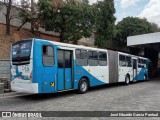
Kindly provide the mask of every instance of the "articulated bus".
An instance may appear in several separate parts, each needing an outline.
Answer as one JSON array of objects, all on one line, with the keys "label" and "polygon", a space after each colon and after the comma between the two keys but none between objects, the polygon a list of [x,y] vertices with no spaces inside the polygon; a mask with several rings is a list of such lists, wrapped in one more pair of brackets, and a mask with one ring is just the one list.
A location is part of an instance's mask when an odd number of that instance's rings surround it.
[{"label": "articulated bus", "polygon": [[148,72],[148,67],[150,60],[146,58],[111,50],[102,49],[94,48],[78,45],[73,45],[69,44],[38,39],[33,38],[33,39],[22,40],[12,44],[11,51],[11,73],[12,77],[11,84],[11,88],[13,91],[29,93],[56,93],[61,91],[72,90],[78,90],[80,94],[87,92],[88,88],[91,87],[101,85],[122,82],[124,82],[126,85],[135,80],[136,81],[145,80],[149,79]]}]

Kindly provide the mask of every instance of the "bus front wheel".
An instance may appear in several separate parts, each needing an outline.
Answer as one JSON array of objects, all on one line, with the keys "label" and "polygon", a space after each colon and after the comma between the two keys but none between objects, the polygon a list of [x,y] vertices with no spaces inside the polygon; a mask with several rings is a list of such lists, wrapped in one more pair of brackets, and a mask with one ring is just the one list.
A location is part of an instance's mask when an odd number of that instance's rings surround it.
[{"label": "bus front wheel", "polygon": [[83,78],[79,81],[78,92],[81,94],[83,94],[87,92],[88,90],[88,83],[87,79]]}]

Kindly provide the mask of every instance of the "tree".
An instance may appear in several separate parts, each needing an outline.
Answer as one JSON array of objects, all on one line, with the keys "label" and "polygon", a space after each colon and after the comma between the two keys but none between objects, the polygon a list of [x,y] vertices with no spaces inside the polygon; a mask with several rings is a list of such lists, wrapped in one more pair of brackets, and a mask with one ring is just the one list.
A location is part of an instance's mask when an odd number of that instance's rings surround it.
[{"label": "tree", "polygon": [[12,19],[14,18],[10,15],[13,3],[13,0],[4,0],[2,1],[6,8],[6,12],[4,13],[6,20],[6,35],[10,35],[10,23],[11,19]]},{"label": "tree", "polygon": [[106,48],[107,46],[107,41],[113,42],[112,41],[112,39],[114,36],[115,21],[116,19],[114,15],[115,14],[114,1],[115,0],[106,0],[102,1],[98,1],[98,2],[99,3],[95,4],[97,19],[96,18],[95,33],[95,45],[99,46],[97,47]]},{"label": "tree", "polygon": [[116,28],[116,37],[114,39],[118,44],[119,46],[123,48],[124,47],[126,47],[127,43],[127,37],[130,36],[138,35],[143,34],[149,33],[156,32],[160,31],[160,29],[155,23],[151,23],[146,20],[145,18],[143,19],[136,17],[128,17],[126,18],[125,18],[121,21],[117,23]]},{"label": "tree", "polygon": [[74,43],[78,42],[76,41],[83,37],[89,37],[92,35],[93,31],[93,24],[95,23],[95,19],[93,7],[87,3],[85,2],[80,2],[77,0],[70,0],[62,1],[61,4],[57,4],[60,6],[56,6],[55,3],[56,0],[51,0],[53,1],[47,0],[39,0],[39,3],[38,3],[40,10],[40,17],[42,21],[42,25],[46,30],[51,31],[58,32],[60,35],[60,41],[64,42],[73,41],[74,41]]},{"label": "tree", "polygon": [[19,31],[23,26],[25,23],[33,21],[32,20],[32,15],[30,10],[29,12],[30,4],[28,0],[21,0],[21,8],[19,14],[20,19],[22,20],[22,24],[19,26],[17,30]]},{"label": "tree", "polygon": [[34,33],[34,26],[37,21],[38,21],[37,14],[37,8],[38,10],[36,3],[33,2],[33,0],[31,0],[31,2],[27,0],[21,0],[21,5],[20,6],[21,8],[19,13],[19,17],[22,21],[22,23],[17,30],[19,31],[23,26],[24,25],[28,22],[31,23],[31,32]]},{"label": "tree", "polygon": [[[33,6],[34,2],[35,1],[31,0],[31,13],[33,16],[34,12],[34,4]],[[31,31],[34,32],[34,23],[35,22],[31,21]]]}]

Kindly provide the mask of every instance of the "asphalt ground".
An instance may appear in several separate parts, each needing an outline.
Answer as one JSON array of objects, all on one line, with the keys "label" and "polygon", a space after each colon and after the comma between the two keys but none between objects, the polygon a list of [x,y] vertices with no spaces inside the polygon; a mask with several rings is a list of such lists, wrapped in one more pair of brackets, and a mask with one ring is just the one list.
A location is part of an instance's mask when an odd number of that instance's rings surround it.
[{"label": "asphalt ground", "polygon": [[[92,88],[85,94],[77,94],[77,91],[69,91],[60,93],[52,94],[29,94],[15,93],[17,92],[2,94],[0,96],[0,111],[160,111],[160,80],[156,79],[157,80],[153,80],[133,83],[127,86],[122,85],[124,84],[119,84],[105,85]],[[121,117],[117,118],[115,117],[111,118],[91,117],[78,118],[74,117],[75,118],[66,117],[68,118],[62,117],[60,118],[40,118],[43,119],[57,119],[61,120],[66,119],[68,120],[73,119],[79,120],[80,119],[84,119],[84,120],[88,119],[92,120],[105,119],[118,120],[116,119],[125,120],[125,119],[134,120],[136,119],[145,120],[145,119],[150,120],[155,119],[160,120],[160,116],[159,118],[153,117],[154,118],[140,117],[142,118],[134,117]],[[23,118],[13,118],[16,120],[21,119],[25,119]],[[8,120],[8,118],[4,118],[2,119],[7,119]]]}]

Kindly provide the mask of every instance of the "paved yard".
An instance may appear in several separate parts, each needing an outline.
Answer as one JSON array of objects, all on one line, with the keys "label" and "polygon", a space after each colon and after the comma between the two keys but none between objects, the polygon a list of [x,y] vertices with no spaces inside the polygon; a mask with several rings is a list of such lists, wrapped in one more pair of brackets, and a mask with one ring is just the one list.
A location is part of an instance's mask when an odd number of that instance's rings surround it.
[{"label": "paved yard", "polygon": [[[35,95],[9,96],[0,96],[0,110],[3,111],[15,111],[13,110],[24,111],[57,111],[160,111],[160,80],[151,80],[153,81],[149,81],[134,83],[127,86],[123,86],[122,84],[107,85],[93,88],[88,91],[88,93],[84,94],[78,94],[74,91],[65,92],[56,94]],[[93,118],[93,120],[96,120],[96,118]]]}]

